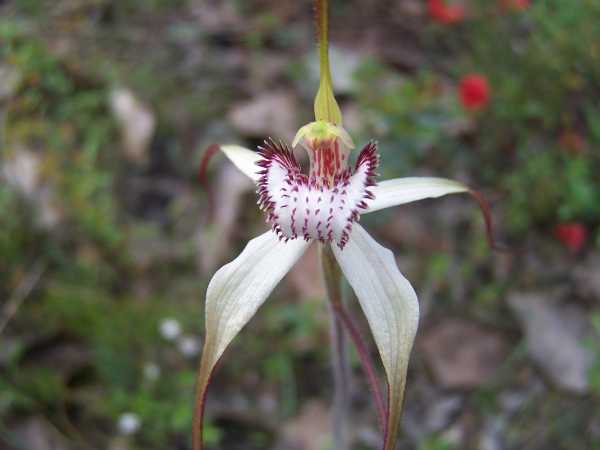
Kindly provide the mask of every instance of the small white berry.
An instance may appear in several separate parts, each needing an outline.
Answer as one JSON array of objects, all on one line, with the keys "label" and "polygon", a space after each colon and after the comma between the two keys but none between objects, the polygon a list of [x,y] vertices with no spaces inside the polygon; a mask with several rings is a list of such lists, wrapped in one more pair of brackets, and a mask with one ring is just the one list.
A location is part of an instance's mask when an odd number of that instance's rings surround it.
[{"label": "small white berry", "polygon": [[130,435],[136,433],[139,429],[141,425],[141,421],[138,415],[134,413],[128,412],[123,414],[119,417],[118,424],[118,429],[121,434],[126,435]]},{"label": "small white berry", "polygon": [[160,322],[159,327],[160,333],[164,339],[172,341],[176,339],[180,336],[181,332],[181,325],[176,319],[172,318],[165,318]]},{"label": "small white berry", "polygon": [[153,381],[157,380],[160,376],[161,372],[160,367],[155,363],[151,362],[145,364],[143,369],[143,373],[145,378],[151,381]]},{"label": "small white berry", "polygon": [[178,340],[177,345],[179,350],[184,356],[191,357],[196,356],[200,351],[200,340],[193,336],[184,336]]}]

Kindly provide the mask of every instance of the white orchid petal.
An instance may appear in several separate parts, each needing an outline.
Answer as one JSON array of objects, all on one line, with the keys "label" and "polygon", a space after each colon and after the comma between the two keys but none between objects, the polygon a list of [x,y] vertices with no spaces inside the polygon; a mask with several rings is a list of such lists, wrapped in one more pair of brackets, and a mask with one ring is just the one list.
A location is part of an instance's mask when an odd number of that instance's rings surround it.
[{"label": "white orchid petal", "polygon": [[261,158],[261,157],[258,153],[243,147],[235,145],[221,145],[220,148],[230,161],[243,173],[255,182],[259,181],[259,177],[258,173],[260,169],[256,164]]},{"label": "white orchid petal", "polygon": [[305,251],[309,243],[299,239],[282,242],[273,231],[269,231],[250,241],[240,255],[234,260],[217,271],[208,285],[206,297],[206,344],[214,343],[214,347],[209,349],[215,362],[235,336],[250,319],[280,281]]},{"label": "white orchid petal", "polygon": [[336,246],[332,246],[336,258],[344,274],[354,291],[366,316],[381,357],[389,386],[389,400],[385,450],[391,450],[395,448],[401,411],[406,376],[409,358],[417,329],[419,316],[419,306],[415,291],[398,269],[392,252],[379,244],[358,224],[354,224],[350,238],[346,246],[341,250]]},{"label": "white orchid petal", "polygon": [[282,242],[271,230],[250,241],[238,257],[218,270],[209,283],[206,296],[206,331],[203,352],[197,382],[197,399],[194,432],[195,449],[201,448],[201,431],[204,400],[210,378],[216,364],[229,344],[253,316],[280,281],[302,255],[310,243],[301,239],[291,240],[286,243]]},{"label": "white orchid petal", "polygon": [[429,177],[409,177],[387,180],[379,183],[374,187],[370,189],[376,198],[368,202],[368,206],[364,212],[365,213],[377,211],[386,208],[416,201],[428,198],[437,198],[448,194],[469,192],[469,188],[462,183],[449,179]]}]

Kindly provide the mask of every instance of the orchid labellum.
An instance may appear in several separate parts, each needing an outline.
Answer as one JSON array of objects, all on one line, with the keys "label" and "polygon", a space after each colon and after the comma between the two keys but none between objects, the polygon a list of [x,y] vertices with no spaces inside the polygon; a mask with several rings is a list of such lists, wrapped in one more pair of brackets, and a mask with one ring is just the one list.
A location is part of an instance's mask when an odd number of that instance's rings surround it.
[{"label": "orchid labellum", "polygon": [[[378,402],[383,411],[384,450],[395,449],[408,363],[419,320],[419,306],[416,292],[399,270],[392,252],[376,242],[358,222],[361,215],[419,200],[457,193],[473,193],[485,212],[486,224],[489,230],[489,215],[482,199],[459,182],[441,178],[419,177],[401,178],[378,182],[376,176],[379,159],[376,142],[368,142],[351,164],[350,157],[354,145],[351,137],[342,126],[342,115],[333,94],[327,47],[327,1],[317,1],[320,46],[321,82],[315,101],[315,121],[299,129],[291,147],[283,142],[267,139],[257,152],[234,145],[218,146],[230,161],[256,184],[259,205],[272,229],[250,241],[239,256],[218,270],[210,281],[206,295],[206,334],[197,383],[197,398],[193,433],[195,450],[202,449],[202,420],[207,388],[214,368],[228,346],[310,245],[321,245],[334,258],[353,290],[367,319],[382,361],[388,385],[387,405]],[[303,147],[308,153],[310,164],[309,173],[303,173],[293,153],[295,147]],[[370,383],[377,398],[377,383]]]}]

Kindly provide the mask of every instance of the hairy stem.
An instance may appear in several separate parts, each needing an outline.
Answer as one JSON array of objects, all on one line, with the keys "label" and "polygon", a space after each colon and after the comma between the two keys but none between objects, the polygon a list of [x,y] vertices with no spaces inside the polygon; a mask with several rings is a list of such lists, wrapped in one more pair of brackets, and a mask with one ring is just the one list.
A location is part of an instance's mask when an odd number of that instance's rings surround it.
[{"label": "hairy stem", "polygon": [[343,302],[341,290],[341,273],[335,262],[329,259],[332,255],[328,257],[324,253],[331,252],[328,247],[322,251],[322,263],[325,282],[329,299],[331,314],[332,363],[334,382],[334,393],[332,413],[333,419],[333,431],[334,449],[339,450],[349,450],[348,427],[348,420],[350,408],[350,368],[345,335],[344,334],[343,324],[336,311],[338,307],[334,306]]},{"label": "hairy stem", "polygon": [[376,408],[380,430],[385,435],[387,431],[387,409],[374,366],[365,343],[358,329],[344,307],[341,304],[335,311],[350,336],[355,347],[372,393]]},{"label": "hairy stem", "polygon": [[332,310],[332,316],[331,339],[333,344],[332,349],[332,363],[335,383],[333,405],[333,422],[334,448],[337,450],[345,450],[349,449],[348,429],[348,420],[350,408],[350,369],[346,341],[342,324]]},{"label": "hairy stem", "polygon": [[[348,313],[342,301],[341,288],[341,272],[330,247],[326,246],[322,250],[322,264],[326,282],[331,307],[337,319],[344,327],[350,337],[359,357],[360,362],[367,379],[374,400],[381,432],[385,435],[387,428],[387,409],[375,368],[370,356],[368,349],[358,329],[351,317]],[[337,280],[336,284],[330,284],[327,280]]]}]

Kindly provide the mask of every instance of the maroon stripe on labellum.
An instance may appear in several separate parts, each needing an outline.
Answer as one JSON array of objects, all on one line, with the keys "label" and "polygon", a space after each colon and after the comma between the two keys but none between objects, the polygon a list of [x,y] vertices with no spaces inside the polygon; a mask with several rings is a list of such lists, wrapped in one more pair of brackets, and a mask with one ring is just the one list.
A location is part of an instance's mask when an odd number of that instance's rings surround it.
[{"label": "maroon stripe on labellum", "polygon": [[[329,143],[322,147],[317,145],[312,162],[322,171],[322,175],[311,170],[310,177],[303,173],[291,150],[286,144],[269,139],[258,150],[262,159],[256,163],[262,168],[257,190],[259,207],[265,212],[267,221],[282,240],[295,239],[300,236],[306,240],[314,239],[324,242],[334,242],[342,249],[348,241],[353,223],[359,220],[360,211],[365,209],[374,196],[369,188],[376,185],[376,171],[379,161],[376,142],[371,142],[365,146],[358,156],[354,169],[337,166],[341,159],[335,153],[336,146]],[[296,194],[291,197],[288,192]]]}]

